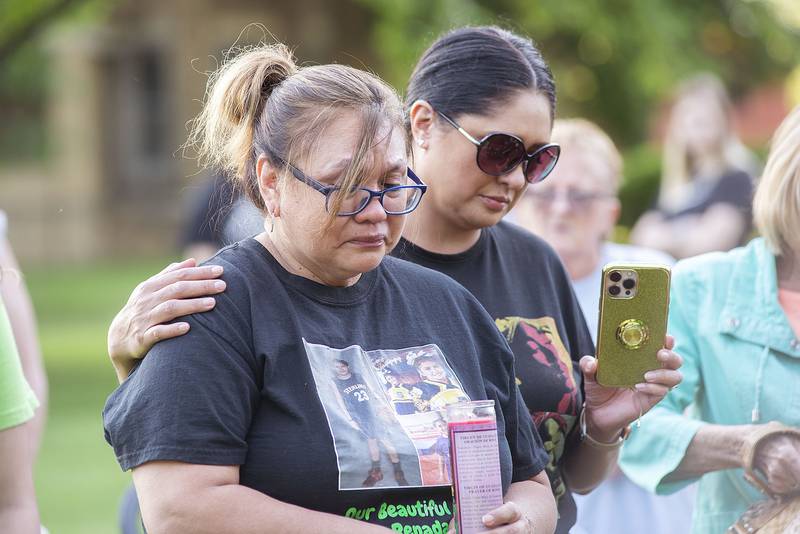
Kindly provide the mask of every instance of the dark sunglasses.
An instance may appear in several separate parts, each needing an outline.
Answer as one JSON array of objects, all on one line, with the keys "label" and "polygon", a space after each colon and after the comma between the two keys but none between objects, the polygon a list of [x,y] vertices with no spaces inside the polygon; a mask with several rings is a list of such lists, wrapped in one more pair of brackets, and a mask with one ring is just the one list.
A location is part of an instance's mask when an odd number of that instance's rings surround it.
[{"label": "dark sunglasses", "polygon": [[560,146],[552,143],[538,146],[532,153],[528,153],[523,141],[519,137],[509,134],[498,132],[492,132],[478,140],[461,127],[453,120],[442,112],[437,111],[438,114],[477,147],[477,166],[485,173],[494,176],[500,176],[510,173],[522,162],[525,179],[530,183],[537,183],[547,177],[556,165],[560,154]]}]

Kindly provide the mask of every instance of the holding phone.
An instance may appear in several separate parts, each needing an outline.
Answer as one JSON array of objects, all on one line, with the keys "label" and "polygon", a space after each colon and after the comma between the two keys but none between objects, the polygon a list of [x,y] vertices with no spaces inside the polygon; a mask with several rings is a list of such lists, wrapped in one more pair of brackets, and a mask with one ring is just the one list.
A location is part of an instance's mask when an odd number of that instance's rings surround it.
[{"label": "holding phone", "polygon": [[670,270],[667,266],[612,263],[604,267],[602,276],[597,343],[598,367],[596,377],[598,384],[609,387],[631,387],[644,381],[643,373],[661,367],[656,354],[663,346],[667,329],[670,283]]}]

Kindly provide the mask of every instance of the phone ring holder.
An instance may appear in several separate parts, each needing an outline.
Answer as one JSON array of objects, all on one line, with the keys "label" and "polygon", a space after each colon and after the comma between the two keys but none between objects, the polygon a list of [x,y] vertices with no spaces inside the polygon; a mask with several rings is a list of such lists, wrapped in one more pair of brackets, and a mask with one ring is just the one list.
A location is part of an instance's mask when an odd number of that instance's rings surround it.
[{"label": "phone ring holder", "polygon": [[643,346],[649,338],[649,331],[646,325],[638,319],[629,319],[621,322],[616,331],[617,340],[627,349],[634,350]]}]

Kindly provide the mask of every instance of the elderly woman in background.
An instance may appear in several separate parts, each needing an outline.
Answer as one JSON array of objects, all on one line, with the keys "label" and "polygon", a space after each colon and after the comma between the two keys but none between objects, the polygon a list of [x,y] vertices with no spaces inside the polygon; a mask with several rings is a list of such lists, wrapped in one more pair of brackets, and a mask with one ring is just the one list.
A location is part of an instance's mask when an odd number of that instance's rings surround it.
[{"label": "elderly woman in background", "polygon": [[[609,242],[620,213],[620,204],[617,194],[622,173],[622,158],[612,140],[596,125],[584,119],[556,119],[551,141],[560,144],[564,153],[549,179],[528,190],[512,213],[515,221],[546,240],[557,252],[568,272],[592,337],[596,341],[602,267],[611,261],[642,262],[672,265],[673,258],[657,250]],[[670,534],[689,531],[694,491],[688,489],[668,497],[656,497],[633,483],[618,470],[610,478],[588,494],[575,497],[578,507],[578,520],[571,534],[593,533],[638,534],[646,531],[652,534]]]},{"label": "elderly woman in background", "polygon": [[[621,468],[634,481],[661,494],[671,493],[700,478],[693,524],[693,533],[724,532],[751,504],[764,497],[742,478],[742,468],[751,467],[762,475],[771,493],[786,494],[800,491],[800,400],[800,203],[800,107],[793,110],[776,132],[763,175],[758,185],[754,202],[754,221],[762,236],[728,253],[712,253],[680,262],[674,270],[669,325],[685,362],[683,367],[684,381],[642,419],[641,428],[635,428],[621,456]],[[684,415],[685,408],[695,402],[696,419]]]},{"label": "elderly woman in background", "polygon": [[680,87],[670,117],[663,153],[663,170],[659,195],[656,208],[644,214],[636,224],[631,235],[631,243],[664,251],[679,259],[716,250],[728,250],[745,242],[750,230],[752,182],[751,175],[756,166],[755,160],[737,137],[732,124],[730,100],[722,83],[711,74],[701,74],[684,82]]}]

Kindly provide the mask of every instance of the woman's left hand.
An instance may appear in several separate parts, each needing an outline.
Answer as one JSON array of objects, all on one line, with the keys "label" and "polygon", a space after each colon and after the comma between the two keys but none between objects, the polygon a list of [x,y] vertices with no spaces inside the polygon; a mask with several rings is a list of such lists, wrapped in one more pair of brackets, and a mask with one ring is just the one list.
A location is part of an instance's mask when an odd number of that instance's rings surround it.
[{"label": "woman's left hand", "polygon": [[[504,504],[488,513],[482,518],[482,522],[487,529],[485,532],[496,534],[531,534],[534,532],[532,523],[529,518],[524,515],[521,508],[511,500],[504,503]],[[455,534],[454,519],[450,524],[448,534]]]},{"label": "woman's left hand", "polygon": [[668,335],[665,340],[664,348],[658,351],[657,357],[663,368],[645,372],[645,382],[635,385],[634,389],[627,388],[605,387],[596,382],[597,359],[591,356],[585,356],[579,361],[584,378],[585,402],[587,429],[589,435],[598,441],[612,442],[619,436],[622,429],[648,411],[662,399],[670,390],[681,382],[682,376],[678,369],[682,364],[682,358],[671,350],[675,343],[673,337]]}]

